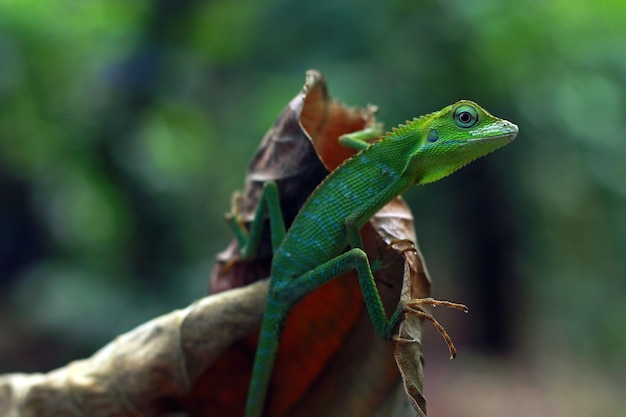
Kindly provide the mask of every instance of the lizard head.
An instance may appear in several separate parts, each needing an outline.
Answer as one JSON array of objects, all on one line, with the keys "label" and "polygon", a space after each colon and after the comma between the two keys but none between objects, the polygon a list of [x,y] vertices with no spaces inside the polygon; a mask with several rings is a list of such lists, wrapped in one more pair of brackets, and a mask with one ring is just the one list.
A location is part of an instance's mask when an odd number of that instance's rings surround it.
[{"label": "lizard head", "polygon": [[502,119],[493,116],[474,102],[462,100],[454,104],[424,117],[420,131],[421,135],[411,163],[415,167],[419,184],[430,183],[446,176],[480,157],[484,156],[512,141],[518,133],[518,127],[514,124]]}]

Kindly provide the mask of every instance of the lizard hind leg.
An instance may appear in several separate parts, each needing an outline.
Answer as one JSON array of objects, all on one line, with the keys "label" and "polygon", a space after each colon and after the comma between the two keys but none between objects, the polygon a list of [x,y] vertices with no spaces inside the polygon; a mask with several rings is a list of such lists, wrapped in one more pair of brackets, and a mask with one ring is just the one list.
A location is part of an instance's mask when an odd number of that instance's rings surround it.
[{"label": "lizard hind leg", "polygon": [[327,282],[344,273],[352,270],[356,270],[365,304],[376,333],[382,338],[387,340],[392,338],[393,330],[404,312],[399,306],[389,320],[388,319],[377,288],[367,256],[363,250],[356,247],[318,266],[312,270],[296,278],[291,287],[292,291],[291,296],[294,300],[299,299],[320,287]]}]

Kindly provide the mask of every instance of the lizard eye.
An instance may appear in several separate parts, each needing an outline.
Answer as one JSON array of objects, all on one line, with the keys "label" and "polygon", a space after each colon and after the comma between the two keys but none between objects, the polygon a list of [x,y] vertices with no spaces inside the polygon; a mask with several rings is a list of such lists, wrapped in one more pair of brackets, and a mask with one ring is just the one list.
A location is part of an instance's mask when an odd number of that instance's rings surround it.
[{"label": "lizard eye", "polygon": [[461,105],[455,110],[454,115],[454,119],[456,123],[459,127],[468,128],[475,125],[478,121],[478,115],[476,110],[474,107],[467,105]]}]

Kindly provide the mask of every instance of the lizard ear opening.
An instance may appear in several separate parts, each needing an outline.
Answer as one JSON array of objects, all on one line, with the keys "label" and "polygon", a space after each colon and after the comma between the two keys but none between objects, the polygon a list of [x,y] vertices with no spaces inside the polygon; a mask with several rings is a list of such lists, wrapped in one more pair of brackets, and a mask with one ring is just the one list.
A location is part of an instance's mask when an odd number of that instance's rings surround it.
[{"label": "lizard ear opening", "polygon": [[438,131],[435,129],[430,129],[430,130],[427,137],[428,142],[436,142],[438,139]]}]

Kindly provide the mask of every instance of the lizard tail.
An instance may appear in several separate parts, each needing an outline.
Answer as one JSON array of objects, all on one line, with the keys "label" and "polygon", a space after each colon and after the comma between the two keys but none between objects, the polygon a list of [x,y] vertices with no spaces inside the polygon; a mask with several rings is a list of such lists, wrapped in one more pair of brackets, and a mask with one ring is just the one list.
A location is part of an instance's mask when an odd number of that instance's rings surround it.
[{"label": "lizard tail", "polygon": [[279,344],[280,335],[283,329],[285,321],[289,308],[280,303],[273,302],[270,297],[267,302],[262,324],[261,331],[253,368],[252,378],[250,383],[246,406],[246,417],[261,417],[263,413],[266,396]]}]

